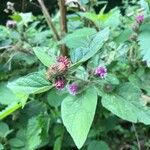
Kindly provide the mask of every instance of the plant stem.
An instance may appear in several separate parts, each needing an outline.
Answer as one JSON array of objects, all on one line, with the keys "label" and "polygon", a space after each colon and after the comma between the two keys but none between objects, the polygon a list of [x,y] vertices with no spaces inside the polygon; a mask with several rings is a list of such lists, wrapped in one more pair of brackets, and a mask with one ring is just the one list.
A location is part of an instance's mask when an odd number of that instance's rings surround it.
[{"label": "plant stem", "polygon": [[56,40],[59,41],[60,39],[60,37],[53,23],[50,15],[43,1],[44,0],[38,0],[38,1],[40,5],[44,16],[46,20],[48,25],[49,25],[50,29],[52,30]]},{"label": "plant stem", "polygon": [[61,32],[61,36],[64,36],[67,32],[67,22],[66,13],[65,0],[59,0],[58,4],[59,2],[60,14],[60,22]]},{"label": "plant stem", "polygon": [[[60,23],[61,33],[61,37],[64,37],[67,32],[67,24],[66,11],[65,0],[58,0],[59,7],[60,11]],[[67,56],[68,55],[68,51],[66,46],[67,45],[63,44],[61,46],[61,51],[62,55]]]},{"label": "plant stem", "polygon": [[133,128],[134,132],[135,132],[135,136],[137,141],[138,149],[141,150],[141,147],[139,139],[138,134],[135,127],[134,123],[132,124]]}]

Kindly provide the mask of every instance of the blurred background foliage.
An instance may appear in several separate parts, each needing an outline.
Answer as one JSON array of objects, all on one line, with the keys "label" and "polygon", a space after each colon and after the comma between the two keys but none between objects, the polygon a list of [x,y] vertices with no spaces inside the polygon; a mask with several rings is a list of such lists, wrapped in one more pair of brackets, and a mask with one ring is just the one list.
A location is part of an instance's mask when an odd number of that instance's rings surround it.
[{"label": "blurred background foliage", "polygon": [[[61,42],[65,42],[70,49],[79,46],[81,40],[78,38],[79,32],[83,33],[82,39],[85,39],[86,35],[97,32],[94,28],[86,28],[77,16],[71,15],[69,17],[70,21],[68,23],[70,33],[79,27],[83,28],[72,34],[74,35],[69,34],[59,43],[56,43],[52,38],[52,32],[49,30],[36,1],[22,0],[10,0],[15,3],[15,10],[22,12],[15,15],[5,13],[4,10],[6,7],[6,0],[0,0],[0,24],[5,25],[7,20],[10,19],[10,15],[14,20],[18,20],[17,30],[11,30],[3,26],[0,26],[0,88],[1,100],[0,110],[3,110],[7,105],[11,104],[10,98],[14,98],[14,102],[19,100],[5,85],[8,80],[10,81],[18,77],[28,74],[28,73],[40,70],[44,68],[42,64],[37,59],[34,54],[33,50],[41,48],[46,52],[53,57],[58,53],[57,48]],[[30,95],[29,101],[22,111],[20,109],[0,122],[0,150],[34,150],[32,149],[46,150],[50,149],[57,150],[76,150],[75,146],[70,136],[66,131],[64,127],[61,123],[59,107],[61,102],[62,93],[58,96],[56,91],[52,90],[40,95]],[[96,116],[93,125],[88,137],[89,137],[82,150],[140,150],[137,145],[137,139],[140,140],[141,150],[150,150],[150,127],[139,123],[136,126],[133,124],[120,119],[101,106],[99,102]],[[106,13],[113,9],[113,11],[108,14],[108,16],[114,13],[116,18],[116,16],[120,15],[120,10],[124,16],[125,11],[129,9],[129,6],[139,7],[137,5],[138,0],[115,0],[101,1],[91,0],[94,9],[97,13],[107,4],[105,11]],[[45,3],[50,13],[52,14],[55,25],[59,29],[57,12],[58,8],[57,0],[45,0]],[[131,29],[125,31],[122,37],[117,31],[115,35],[119,35],[116,41],[119,42],[126,41],[130,34]],[[130,64],[125,65],[125,63],[119,62],[114,70],[118,70],[130,68]],[[118,54],[118,60],[121,56],[126,57],[124,54],[126,47],[121,47],[117,49],[122,49],[122,54]],[[135,71],[137,75],[141,75],[144,71],[141,69]],[[122,71],[119,76],[128,76],[128,73]],[[22,103],[25,104],[27,99],[25,95],[22,98]],[[89,0],[82,0],[83,5],[89,4]],[[145,77],[144,83],[149,84],[149,77]],[[97,62],[99,58],[94,58],[95,62],[91,60],[90,65]],[[118,27],[118,20],[112,23]],[[77,59],[72,53],[72,58],[75,62]],[[76,24],[72,25],[72,21],[76,20]],[[108,22],[108,26],[111,26],[112,21]],[[113,49],[113,42],[112,45],[107,45]],[[115,61],[111,66],[116,66]],[[110,61],[113,59],[110,53]],[[7,91],[7,95],[4,95],[5,91]],[[134,7],[129,10],[130,13]],[[112,9],[117,6],[119,8]],[[100,22],[96,22],[98,26]],[[82,71],[83,67],[78,71]],[[1,99],[5,97],[5,101]]]}]

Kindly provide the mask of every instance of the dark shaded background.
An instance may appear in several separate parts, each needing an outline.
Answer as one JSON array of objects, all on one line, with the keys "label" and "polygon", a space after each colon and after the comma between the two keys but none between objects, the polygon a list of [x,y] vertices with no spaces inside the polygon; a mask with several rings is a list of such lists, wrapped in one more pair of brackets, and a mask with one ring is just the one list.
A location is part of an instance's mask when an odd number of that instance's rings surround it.
[{"label": "dark shaded background", "polygon": [[[15,3],[15,8],[17,11],[24,12],[31,12],[35,15],[37,15],[41,14],[41,12],[40,8],[35,5],[29,2],[31,1],[28,0],[0,0],[0,24],[5,24],[8,19],[10,14],[6,14],[4,11],[4,10],[6,7],[6,3],[9,1]],[[46,0],[44,1],[50,13],[53,13],[58,6],[57,4],[57,0]],[[110,9],[115,7],[116,6],[121,6],[122,4],[122,0],[108,0],[107,11],[111,10]],[[95,8],[96,12],[100,12],[98,11],[100,10],[102,6],[98,6],[96,7]],[[32,1],[37,4],[38,4],[36,0]]]}]

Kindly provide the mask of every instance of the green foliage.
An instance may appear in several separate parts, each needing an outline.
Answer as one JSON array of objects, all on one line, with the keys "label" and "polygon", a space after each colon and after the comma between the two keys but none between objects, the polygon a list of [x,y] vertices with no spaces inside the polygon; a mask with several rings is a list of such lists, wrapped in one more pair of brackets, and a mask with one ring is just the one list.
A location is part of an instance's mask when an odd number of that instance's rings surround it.
[{"label": "green foliage", "polygon": [[0,137],[4,137],[5,138],[9,133],[10,132],[9,128],[7,124],[3,122],[0,122]]},{"label": "green foliage", "polygon": [[24,142],[17,138],[13,138],[8,141],[11,147],[16,148],[20,148],[24,146]]},{"label": "green foliage", "polygon": [[18,98],[16,96],[10,89],[5,86],[7,85],[1,84],[0,87],[0,103],[4,105],[8,105],[12,103],[13,102],[19,102]]},{"label": "green foliage", "polygon": [[77,47],[84,46],[82,45],[86,42],[84,42],[87,38],[96,33],[96,30],[92,28],[85,28],[84,26],[84,28],[76,30],[72,33],[68,34],[64,39],[65,44],[66,42],[67,47],[69,47],[71,49],[76,49]]},{"label": "green foliage", "polygon": [[102,105],[113,113],[122,118],[123,119],[130,121],[135,123],[140,122],[147,124],[150,124],[150,117],[149,119],[150,112],[149,108],[142,105],[140,101],[141,91],[136,87],[134,87],[134,85],[130,83],[125,83],[125,84],[120,86],[115,94],[116,95],[104,95],[102,99]]},{"label": "green foliage", "polygon": [[114,28],[118,26],[121,22],[120,21],[121,13],[120,15],[120,10],[117,8],[113,9],[109,12],[106,14],[104,12],[105,6],[99,13],[99,14],[92,13],[90,12],[82,13],[81,16],[83,16],[92,21],[97,25],[95,26],[102,27],[100,26],[105,27],[110,27]]},{"label": "green foliage", "polygon": [[21,103],[17,103],[16,102],[12,103],[5,108],[5,109],[0,112],[0,120],[10,115],[15,111],[21,107],[22,106]]},{"label": "green foliage", "polygon": [[85,92],[76,97],[70,96],[66,97],[63,102],[61,108],[62,117],[64,125],[66,126],[67,130],[71,135],[75,143],[79,149],[82,147],[86,139],[92,123],[94,116],[96,108],[97,102],[97,94],[95,90],[96,89],[87,89]]},{"label": "green foliage", "polygon": [[143,24],[145,25],[141,26],[141,31],[138,38],[141,51],[141,53],[143,57],[143,61],[146,61],[147,65],[150,66],[150,50],[149,46],[150,36],[150,31],[149,26],[150,24]]},{"label": "green foliage", "polygon": [[48,67],[53,64],[55,59],[54,58],[49,56],[49,55],[44,52],[44,49],[42,49],[39,47],[35,47],[33,50],[38,59],[46,66]]},{"label": "green foliage", "polygon": [[22,92],[28,94],[32,94],[41,93],[46,91],[52,88],[52,86],[46,78],[46,74],[42,71],[43,72],[39,72],[33,73],[24,77],[22,77],[12,82],[8,83],[8,87],[13,91],[18,92]]},{"label": "green foliage", "polygon": [[[124,6],[111,9],[109,12],[106,3],[97,1],[81,0],[79,4],[76,0],[70,3],[69,7],[75,6],[76,9],[72,9],[72,12],[67,13],[67,33],[61,32],[62,26],[59,22],[60,13],[51,15],[52,23],[56,29],[61,40],[56,40],[52,29],[49,29],[43,16],[33,16],[32,12],[24,13],[13,10],[10,18],[16,22],[16,27],[12,27],[0,25],[0,121],[0,150],[39,150],[43,149],[64,150],[80,149],[85,150],[105,150],[128,149],[132,150],[141,149],[148,149],[150,145],[149,134],[149,129],[146,125],[150,125],[150,110],[149,106],[150,100],[150,47],[149,49],[150,33],[149,25],[150,5],[149,0],[129,1],[124,1]],[[136,20],[136,16],[144,14],[144,20],[140,23]],[[95,9],[100,5],[102,9],[96,14]],[[67,51],[67,56],[59,57]],[[121,9],[125,9],[123,14]]]},{"label": "green foliage", "polygon": [[86,61],[92,57],[100,50],[104,43],[108,40],[109,34],[109,28],[106,28],[104,29],[91,37],[91,38],[87,40],[85,44],[81,47],[77,48],[76,50],[71,53],[71,57],[73,62],[76,63],[78,63],[74,65],[80,64]]},{"label": "green foliage", "polygon": [[28,123],[27,128],[27,136],[28,148],[31,149],[35,149],[41,142],[40,133],[41,135],[42,129],[40,126],[39,118],[35,117],[33,118],[31,118]]},{"label": "green foliage", "polygon": [[93,141],[89,144],[88,149],[89,150],[93,150],[93,146],[95,150],[101,150],[99,149],[104,150],[109,150],[109,147],[106,142],[102,141]]}]

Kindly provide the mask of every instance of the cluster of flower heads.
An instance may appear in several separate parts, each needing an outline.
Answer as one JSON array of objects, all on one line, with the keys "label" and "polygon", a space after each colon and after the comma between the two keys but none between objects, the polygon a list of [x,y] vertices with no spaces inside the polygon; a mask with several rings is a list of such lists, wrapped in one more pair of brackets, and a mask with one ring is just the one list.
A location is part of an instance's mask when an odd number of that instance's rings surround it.
[{"label": "cluster of flower heads", "polygon": [[53,80],[51,79],[56,78],[60,76],[61,76],[62,79],[63,77],[63,76],[67,71],[71,63],[67,57],[65,56],[60,56],[57,60],[57,61],[54,65],[50,66],[47,72],[47,76],[49,80]]},{"label": "cluster of flower heads", "polygon": [[[68,71],[69,68],[71,63],[67,57],[65,56],[61,56],[59,57],[58,57],[57,61],[54,65],[50,66],[47,72],[47,78],[53,82],[55,86],[56,89],[61,90],[65,88],[67,83],[67,80],[65,76],[67,71]],[[94,71],[93,75],[98,77],[102,79],[103,77],[104,79],[107,74],[107,69],[105,67],[101,66],[97,67]],[[67,86],[68,91],[71,95],[75,95],[79,93],[80,88],[78,83],[72,82],[74,83],[72,83],[68,85]]]}]

